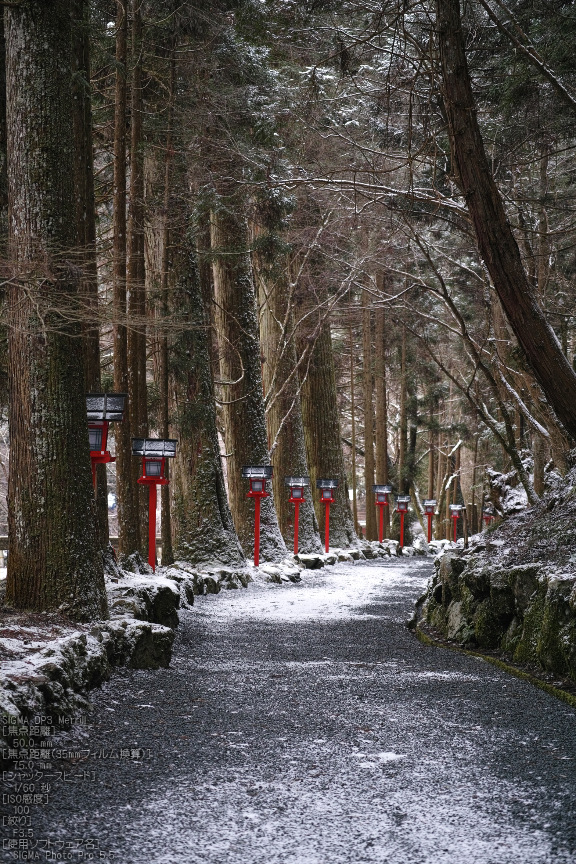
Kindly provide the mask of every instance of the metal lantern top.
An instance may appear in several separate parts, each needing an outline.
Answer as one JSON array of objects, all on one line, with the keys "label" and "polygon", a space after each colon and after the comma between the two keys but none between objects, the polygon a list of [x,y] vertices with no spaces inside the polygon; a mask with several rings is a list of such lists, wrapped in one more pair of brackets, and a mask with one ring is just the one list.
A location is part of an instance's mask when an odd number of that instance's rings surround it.
[{"label": "metal lantern top", "polygon": [[397,510],[400,512],[408,512],[408,506],[412,500],[408,494],[403,496],[397,496]]},{"label": "metal lantern top", "polygon": [[464,508],[463,505],[457,504],[450,504],[450,510],[453,518],[458,518]]},{"label": "metal lantern top", "polygon": [[392,491],[392,486],[387,484],[373,484],[372,489],[376,496],[376,503],[383,505],[389,505],[388,496]]},{"label": "metal lantern top", "polygon": [[337,488],[339,484],[339,480],[336,478],[320,478],[316,480],[316,485],[318,489],[333,489]]},{"label": "metal lantern top", "polygon": [[143,485],[167,485],[169,481],[165,474],[165,459],[175,457],[176,453],[177,440],[171,439],[147,439],[133,438],[132,443],[132,455],[142,456],[142,476],[136,481]]},{"label": "metal lantern top", "polygon": [[86,399],[87,417],[88,421],[96,421],[119,422],[123,420],[127,397],[127,393],[92,393],[86,395]]},{"label": "metal lantern top", "polygon": [[284,479],[285,485],[290,486],[290,494],[289,501],[292,503],[298,503],[304,500],[304,489],[310,486],[310,478],[307,476],[302,476],[298,477],[285,477]]},{"label": "metal lantern top", "polygon": [[286,485],[290,487],[305,488],[310,486],[310,478],[307,476],[301,476],[299,477],[284,477],[285,486]]},{"label": "metal lantern top", "polygon": [[244,466],[242,469],[242,477],[252,479],[250,478],[267,480],[272,478],[273,474],[273,465],[264,465],[262,466]]},{"label": "metal lantern top", "polygon": [[154,439],[132,438],[132,455],[141,456],[145,459],[152,459],[171,458],[175,457],[178,441],[174,439]]},{"label": "metal lantern top", "polygon": [[423,506],[425,514],[433,514],[437,503],[436,499],[427,499],[423,501]]}]

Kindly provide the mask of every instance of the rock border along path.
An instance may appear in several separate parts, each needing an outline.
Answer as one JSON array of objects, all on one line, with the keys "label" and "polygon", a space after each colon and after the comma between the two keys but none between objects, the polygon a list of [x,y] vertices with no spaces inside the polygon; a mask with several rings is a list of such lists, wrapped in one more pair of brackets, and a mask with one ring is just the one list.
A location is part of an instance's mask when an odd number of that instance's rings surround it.
[{"label": "rock border along path", "polygon": [[[94,710],[86,725],[75,726],[71,741],[92,755],[76,763],[55,763],[56,770],[85,777],[53,780],[49,805],[32,808],[31,821],[36,839],[54,843],[84,838],[95,842],[99,860],[157,864],[340,864],[365,861],[392,864],[552,864],[576,861],[576,755],[575,712],[570,707],[479,659],[423,645],[403,625],[432,570],[430,561],[369,562],[308,573],[300,585],[252,584],[249,590],[199,599],[193,609],[182,614],[170,670],[121,670],[93,696]],[[15,860],[7,850],[1,860]]]}]

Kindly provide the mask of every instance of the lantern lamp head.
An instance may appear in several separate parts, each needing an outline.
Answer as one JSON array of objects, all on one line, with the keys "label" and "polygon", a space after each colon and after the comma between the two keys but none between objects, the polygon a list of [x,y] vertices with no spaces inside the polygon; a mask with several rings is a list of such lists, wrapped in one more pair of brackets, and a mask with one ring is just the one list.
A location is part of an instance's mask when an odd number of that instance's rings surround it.
[{"label": "lantern lamp head", "polygon": [[410,496],[407,495],[403,496],[397,496],[397,508],[398,512],[404,512],[404,513],[408,512],[408,507],[411,500]]},{"label": "lantern lamp head", "polygon": [[458,518],[462,512],[463,508],[463,505],[455,504],[450,504],[450,509],[452,517],[453,518]]},{"label": "lantern lamp head", "polygon": [[124,413],[126,405],[127,394],[123,393],[94,393],[86,395],[86,399],[87,417],[88,421],[121,422],[124,418]]},{"label": "lantern lamp head", "polygon": [[106,450],[107,446],[108,426],[110,422],[122,421],[124,413],[127,394],[121,393],[94,393],[86,395],[86,407],[88,423],[89,441],[89,447],[93,464],[98,463],[114,461]]},{"label": "lantern lamp head", "polygon": [[258,495],[266,497],[266,481],[272,478],[273,474],[273,466],[269,465],[264,465],[260,466],[244,466],[242,469],[242,477],[249,479],[250,487],[249,496]]},{"label": "lantern lamp head", "polygon": [[337,488],[339,484],[338,478],[318,478],[315,484],[320,491],[321,502],[330,503],[334,502],[333,490]]},{"label": "lantern lamp head", "polygon": [[91,453],[100,454],[105,453],[107,441],[107,425],[103,421],[98,423],[90,423],[88,427],[89,441],[89,448]]},{"label": "lantern lamp head", "polygon": [[305,488],[310,486],[310,478],[307,476],[298,476],[294,477],[284,477],[285,486],[286,485],[292,488],[297,487],[301,488]]},{"label": "lantern lamp head", "polygon": [[290,495],[289,502],[299,502],[304,500],[304,489],[310,486],[310,478],[307,476],[301,476],[297,477],[285,477],[284,479],[285,485],[290,486]]},{"label": "lantern lamp head", "polygon": [[174,458],[176,454],[177,439],[151,439],[133,438],[132,443],[132,455],[142,456],[142,475],[138,482],[149,484],[154,483],[165,485],[169,482],[165,475],[165,458]]},{"label": "lantern lamp head", "polygon": [[147,477],[161,477],[163,472],[162,471],[162,467],[163,467],[161,459],[145,459],[145,473]]},{"label": "lantern lamp head", "polygon": [[437,504],[436,499],[427,499],[423,501],[423,506],[425,514],[434,514],[435,508]]},{"label": "lantern lamp head", "polygon": [[376,503],[381,504],[389,504],[388,496],[392,491],[392,487],[387,484],[373,484],[372,489],[376,496]]},{"label": "lantern lamp head", "polygon": [[242,469],[242,477],[250,479],[253,478],[268,480],[272,478],[273,474],[273,465],[263,465],[261,466],[244,466]]}]

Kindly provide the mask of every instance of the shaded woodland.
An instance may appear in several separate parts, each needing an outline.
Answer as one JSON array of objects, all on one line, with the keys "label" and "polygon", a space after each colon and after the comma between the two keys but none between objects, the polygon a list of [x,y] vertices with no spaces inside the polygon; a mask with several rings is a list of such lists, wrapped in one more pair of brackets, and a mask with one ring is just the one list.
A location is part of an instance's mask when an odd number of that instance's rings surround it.
[{"label": "shaded woodland", "polygon": [[[502,516],[488,478],[507,474],[523,502],[537,503],[551,473],[565,474],[576,434],[575,204],[576,14],[572,4],[542,0],[384,0],[380,2],[274,1],[23,0],[4,6],[0,94],[0,218],[4,279],[0,392],[9,543],[8,598],[16,607],[63,610],[80,619],[105,614],[104,581],[110,532],[117,533],[119,558],[134,569],[147,557],[147,500],[130,447],[132,437],[177,438],[180,444],[161,498],[162,562],[242,564],[253,548],[253,510],[241,466],[274,464],[273,495],[263,503],[262,557],[271,561],[284,559],[293,541],[293,515],[283,477],[309,474],[313,486],[300,513],[300,549],[318,552],[325,518],[314,488],[318,477],[339,478],[331,535],[333,546],[347,547],[378,538],[372,484],[391,483],[398,494],[411,494],[414,520],[423,523],[422,500],[437,499],[436,538],[451,537],[450,503],[466,503],[471,532],[481,531],[484,506]],[[85,393],[128,392],[128,416],[114,427],[115,469],[99,467],[94,497],[86,428]],[[117,526],[108,522],[108,491],[117,498]],[[396,521],[386,521],[385,536],[398,537]]]}]

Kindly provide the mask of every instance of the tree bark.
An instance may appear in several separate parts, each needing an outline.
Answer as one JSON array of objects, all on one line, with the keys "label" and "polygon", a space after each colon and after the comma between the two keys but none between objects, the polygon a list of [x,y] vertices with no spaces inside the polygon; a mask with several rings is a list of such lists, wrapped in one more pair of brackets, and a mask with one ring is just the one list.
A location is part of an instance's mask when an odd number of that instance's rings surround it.
[{"label": "tree bark", "polygon": [[408,432],[407,409],[407,379],[406,356],[406,329],[403,325],[402,330],[401,353],[400,376],[400,396],[399,441],[398,476],[398,493],[403,495],[408,494],[406,475],[407,436]]},{"label": "tree bark", "polygon": [[[130,169],[129,206],[127,233],[127,253],[126,286],[128,323],[127,334],[127,359],[128,403],[130,434],[134,437],[146,437],[148,428],[146,366],[146,310],[144,232],[143,116],[142,73],[143,29],[141,9],[141,0],[132,0],[132,15],[131,49],[132,61]],[[141,468],[140,460],[131,458],[131,478],[133,494],[133,517],[138,528],[138,550],[145,559],[147,554],[147,503],[148,488],[137,484]]]},{"label": "tree bark", "polygon": [[523,267],[519,250],[504,209],[501,196],[496,186],[485,151],[479,127],[465,52],[459,0],[436,0],[438,42],[441,60],[445,108],[449,125],[451,150],[456,179],[465,198],[475,231],[479,249],[517,340],[556,414],[572,438],[576,438],[576,374],[569,364],[553,331],[546,319]]},{"label": "tree bark", "polygon": [[[85,384],[86,392],[99,392],[101,387],[100,345],[99,341],[96,236],[92,134],[92,119],[90,81],[89,9],[87,0],[74,0],[73,5],[73,119],[75,148],[74,169],[74,180],[76,211],[77,252],[82,275],[82,294],[85,299],[83,312],[84,322]],[[103,549],[107,548],[109,543],[107,475],[105,465],[98,465],[96,471],[96,507],[99,538]]]},{"label": "tree bark", "polygon": [[352,488],[352,511],[355,530],[360,534],[360,528],[358,520],[357,491],[357,465],[356,458],[357,454],[356,435],[356,406],[355,385],[356,363],[354,336],[354,328],[350,326],[350,392],[351,414],[351,468],[352,474],[351,478]]},{"label": "tree bark", "polygon": [[[128,24],[127,7],[121,0],[117,0],[116,39],[116,75],[115,98],[114,139],[113,245],[114,364],[114,387],[116,392],[128,392],[128,385],[126,264],[126,166],[127,46]],[[140,534],[135,503],[137,494],[133,479],[133,458],[131,452],[130,407],[121,423],[115,424],[114,433],[116,449],[116,462],[119,546],[120,554],[124,559],[140,550]]]},{"label": "tree bark", "polygon": [[[376,309],[376,325],[375,340],[376,344],[375,359],[376,418],[376,483],[381,484],[389,484],[388,461],[388,415],[386,369],[386,317],[384,308]],[[389,536],[390,507],[385,507],[384,512],[384,538]]]},{"label": "tree bark", "polygon": [[434,424],[435,403],[431,400],[429,411],[428,449],[429,447],[428,458],[428,484],[427,495],[430,500],[434,498],[435,479],[436,447],[436,430]]},{"label": "tree bark", "polygon": [[330,511],[330,544],[335,547],[357,546],[358,542],[349,503],[347,479],[343,457],[330,326],[328,320],[318,321],[316,332],[312,337],[313,342],[307,349],[310,353],[307,375],[302,384],[302,409],[308,462],[315,503],[316,514],[322,538],[325,528],[325,506],[320,503],[316,485],[317,478],[337,478],[340,484],[335,492],[335,502]]},{"label": "tree bark", "polygon": [[[159,416],[160,436],[166,439],[170,437],[169,356],[168,347],[168,336],[163,322],[167,320],[170,306],[169,299],[169,278],[171,231],[171,218],[170,207],[172,188],[173,158],[173,122],[176,66],[175,61],[175,49],[173,45],[172,49],[169,94],[168,119],[165,147],[162,241],[162,251],[160,281],[160,315],[161,327],[159,341],[159,373],[158,378],[160,409]],[[161,491],[161,521],[162,565],[173,564],[172,530],[171,521],[171,492],[168,486],[162,486]],[[167,470],[166,476],[170,477]]]},{"label": "tree bark", "polygon": [[97,536],[87,434],[82,332],[78,317],[81,283],[74,251],[77,241],[76,210],[74,198],[74,141],[72,93],[72,8],[69,0],[31,2],[6,10],[7,115],[10,246],[12,274],[9,296],[9,356],[11,457],[9,481],[9,547],[7,600],[18,607],[45,610],[61,609],[79,620],[105,616],[106,612],[102,558]]},{"label": "tree bark", "polygon": [[199,271],[194,239],[190,228],[183,226],[184,238],[174,249],[174,269],[176,275],[174,289],[174,307],[181,317],[181,327],[177,327],[171,345],[171,378],[176,397],[175,431],[179,441],[171,477],[172,509],[175,559],[187,561],[197,566],[216,563],[222,566],[241,568],[246,562],[236,534],[226,495],[218,440],[210,350],[210,324],[204,303]]},{"label": "tree bark", "polygon": [[[248,248],[248,231],[241,201],[223,184],[220,201],[210,216],[213,279],[216,305],[216,321],[219,338],[220,376],[227,384],[223,387],[226,449],[229,455],[227,469],[230,506],[239,540],[247,557],[252,557],[254,540],[254,502],[246,498],[249,483],[241,477],[242,466],[269,464],[268,441],[264,407],[256,301]],[[261,515],[261,559],[271,561],[283,559],[288,554],[278,524],[273,495],[262,500]]]},{"label": "tree bark", "polygon": [[[273,484],[275,504],[281,532],[289,549],[294,549],[294,505],[289,502],[289,491],[285,484],[285,476],[308,476],[297,362],[288,260],[271,260],[262,252],[254,251],[252,257],[258,292],[261,348],[264,359],[263,372],[267,426],[274,472]],[[299,508],[298,550],[304,553],[320,552],[321,546],[313,503],[313,490],[309,490]],[[260,227],[253,224],[252,232],[255,240],[262,233]]]},{"label": "tree bark", "polygon": [[374,454],[374,406],[373,402],[374,384],[372,365],[372,328],[370,304],[370,294],[364,289],[362,293],[363,319],[363,384],[364,406],[364,438],[365,460],[364,467],[366,514],[366,540],[378,540],[378,532],[374,502],[374,495],[372,489],[374,482],[375,463]]}]

